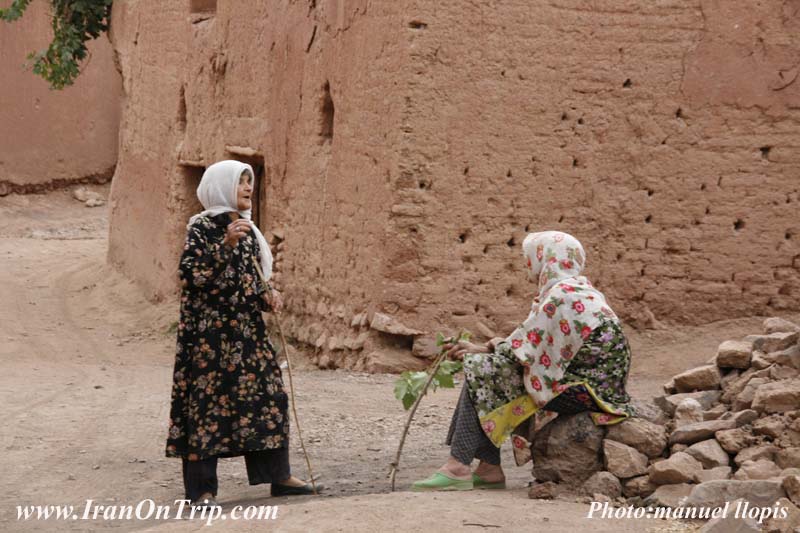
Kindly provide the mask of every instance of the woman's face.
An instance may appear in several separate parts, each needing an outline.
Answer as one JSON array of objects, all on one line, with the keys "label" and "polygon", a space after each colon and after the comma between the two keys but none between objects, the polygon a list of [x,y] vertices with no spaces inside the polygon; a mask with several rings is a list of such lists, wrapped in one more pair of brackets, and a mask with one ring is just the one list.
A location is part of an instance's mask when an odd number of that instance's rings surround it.
[{"label": "woman's face", "polygon": [[252,201],[251,197],[253,190],[252,178],[249,172],[246,171],[241,174],[237,190],[237,210],[246,210],[252,208]]}]

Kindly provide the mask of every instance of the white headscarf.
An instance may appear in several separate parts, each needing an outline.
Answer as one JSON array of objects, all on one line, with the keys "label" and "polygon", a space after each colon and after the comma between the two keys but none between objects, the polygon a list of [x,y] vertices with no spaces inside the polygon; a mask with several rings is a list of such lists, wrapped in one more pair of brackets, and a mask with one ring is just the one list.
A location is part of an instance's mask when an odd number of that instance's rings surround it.
[{"label": "white headscarf", "polygon": [[619,320],[608,305],[603,294],[593,287],[585,277],[580,275],[585,263],[585,252],[580,242],[571,235],[556,231],[528,234],[522,245],[531,277],[538,280],[539,294],[534,300],[530,315],[506,340],[510,345],[512,351],[525,368],[524,376],[526,390],[540,408],[544,405],[565,387],[561,382],[568,362],[578,351],[594,329],[603,320]]},{"label": "white headscarf", "polygon": [[248,164],[233,160],[224,160],[213,164],[205,170],[197,190],[197,196],[205,210],[189,218],[188,229],[198,218],[206,216],[213,216],[228,212],[237,212],[243,218],[249,221],[259,244],[261,266],[267,281],[271,278],[272,273],[273,257],[269,245],[261,232],[251,219],[251,209],[241,210],[237,209],[237,190],[240,178],[243,172],[248,172],[255,183],[255,177],[252,167]]}]

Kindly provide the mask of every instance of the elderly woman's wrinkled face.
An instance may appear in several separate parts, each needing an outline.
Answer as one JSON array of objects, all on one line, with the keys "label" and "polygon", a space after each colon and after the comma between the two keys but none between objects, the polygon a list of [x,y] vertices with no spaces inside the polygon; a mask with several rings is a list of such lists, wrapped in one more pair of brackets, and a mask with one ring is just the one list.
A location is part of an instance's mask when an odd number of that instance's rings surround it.
[{"label": "elderly woman's wrinkled face", "polygon": [[252,208],[252,201],[251,197],[253,190],[253,179],[251,175],[248,171],[244,171],[241,175],[237,189],[237,210],[246,210]]}]

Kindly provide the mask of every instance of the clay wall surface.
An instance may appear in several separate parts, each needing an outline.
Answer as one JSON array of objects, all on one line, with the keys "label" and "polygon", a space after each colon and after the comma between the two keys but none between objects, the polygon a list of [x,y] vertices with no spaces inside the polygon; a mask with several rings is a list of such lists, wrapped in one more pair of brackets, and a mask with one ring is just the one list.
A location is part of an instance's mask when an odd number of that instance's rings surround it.
[{"label": "clay wall surface", "polygon": [[183,245],[187,218],[200,209],[194,193],[205,166],[223,158],[236,158],[264,168],[257,221],[273,244],[278,280],[287,292],[287,329],[312,345],[333,342],[340,351],[346,339],[335,337],[336,330],[349,331],[352,317],[381,301],[385,236],[399,155],[396,150],[403,99],[397,95],[398,71],[408,46],[403,35],[403,17],[398,4],[358,2],[237,2],[163,3],[156,1],[114,4],[112,37],[122,68],[125,90],[119,162],[112,186],[109,259],[138,280],[155,299],[175,292],[177,260]]},{"label": "clay wall surface", "polygon": [[532,295],[524,281],[520,245],[527,231],[558,229],[577,235],[587,249],[590,279],[606,293],[613,307],[628,320],[649,327],[659,322],[700,323],[736,316],[774,313],[800,307],[800,197],[800,85],[798,79],[800,1],[743,2],[673,0],[664,2],[557,0],[466,3],[416,1],[408,11],[418,29],[410,51],[411,73],[406,96],[411,131],[406,134],[402,199],[407,216],[393,218],[396,239],[408,242],[409,260],[389,272],[384,306],[396,308],[400,319],[415,327],[431,323],[463,325],[480,332],[479,322],[504,336],[524,317]]},{"label": "clay wall surface", "polygon": [[693,323],[800,308],[797,138],[800,131],[800,86],[797,82],[799,1],[737,2],[674,0],[660,2],[560,0],[467,3],[453,0],[261,2],[220,0],[216,2],[120,2],[113,9],[113,40],[122,68],[125,91],[118,166],[112,189],[110,257],[157,298],[176,291],[176,268],[188,216],[199,209],[193,193],[204,166],[226,157],[264,165],[258,221],[272,241],[287,305],[284,327],[298,346],[316,352],[320,366],[346,366],[379,370],[423,363],[407,355],[429,356],[433,350],[427,334],[464,327],[483,337],[507,334],[527,313],[533,289],[525,280],[520,245],[527,230],[562,229],[582,239],[588,254],[589,275],[618,313],[633,324]]},{"label": "clay wall surface", "polygon": [[[43,0],[34,0],[20,19],[12,23],[0,22],[0,139],[0,193],[37,191],[72,181],[108,181],[113,173],[117,155],[121,80],[113,62],[113,52],[109,39],[103,36],[88,45],[91,55],[74,85],[61,91],[51,90],[47,82],[25,67],[28,53],[46,49],[52,37],[49,3]],[[6,8],[11,4],[11,0],[1,0],[0,7]]]}]

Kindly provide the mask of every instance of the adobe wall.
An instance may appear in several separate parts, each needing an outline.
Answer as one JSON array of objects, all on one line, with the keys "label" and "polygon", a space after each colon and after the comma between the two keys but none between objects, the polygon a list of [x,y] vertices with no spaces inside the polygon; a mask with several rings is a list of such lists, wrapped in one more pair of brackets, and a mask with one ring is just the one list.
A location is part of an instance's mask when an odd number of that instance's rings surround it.
[{"label": "adobe wall", "polygon": [[413,132],[406,143],[404,192],[409,215],[395,220],[396,239],[407,241],[414,260],[397,264],[383,304],[399,309],[399,318],[413,325],[454,324],[506,334],[524,317],[531,296],[525,283],[519,246],[527,230],[561,229],[576,235],[587,248],[590,278],[608,295],[613,307],[628,320],[647,327],[658,323],[703,323],[742,315],[771,314],[800,307],[800,151],[800,85],[797,81],[800,46],[800,1],[735,2],[674,0],[666,2],[559,0],[479,3],[415,1],[408,12],[417,29],[410,52],[411,74],[406,95]]},{"label": "adobe wall", "polygon": [[799,132],[798,1],[734,2],[676,0],[655,3],[564,0],[500,2],[476,5],[453,0],[386,2],[337,0],[284,3],[266,8],[256,1],[163,3],[151,0],[114,5],[113,38],[126,88],[119,161],[112,188],[110,257],[158,298],[176,291],[176,266],[188,216],[198,208],[193,191],[205,165],[229,156],[265,162],[260,226],[272,236],[288,307],[283,325],[298,347],[314,352],[320,366],[345,366],[378,370],[423,364],[409,355],[429,356],[434,349],[425,334],[465,327],[480,336],[505,335],[527,314],[532,287],[525,282],[519,244],[527,231],[562,229],[577,235],[587,247],[590,275],[621,315],[634,324],[693,323],[800,308],[797,137]]},{"label": "adobe wall", "polygon": [[[48,1],[34,0],[20,19],[12,23],[0,22],[0,71],[2,75],[0,86],[0,193],[41,191],[57,185],[77,181],[108,181],[113,173],[117,154],[121,80],[113,62],[113,52],[109,40],[104,36],[89,43],[90,57],[74,85],[61,91],[50,90],[48,83],[25,68],[28,53],[45,49],[52,38],[51,22]],[[11,5],[11,0],[1,0],[0,7]]]},{"label": "adobe wall", "polygon": [[[397,96],[398,74],[406,47],[399,4],[369,5],[364,2],[296,2],[280,4],[248,1],[202,3],[149,1],[114,4],[112,39],[122,67],[125,90],[119,162],[112,186],[109,259],[134,278],[156,299],[175,293],[178,256],[184,243],[186,219],[200,209],[194,193],[205,166],[225,157],[265,163],[259,224],[273,243],[279,271],[275,276],[285,289],[287,300],[287,329],[293,337],[326,346],[330,337],[340,351],[346,339],[334,339],[336,330],[349,330],[352,316],[381,301],[385,236],[399,155],[395,150],[402,120],[402,97]],[[362,351],[348,351],[351,365]]]}]

